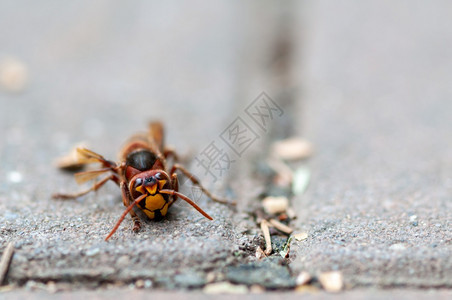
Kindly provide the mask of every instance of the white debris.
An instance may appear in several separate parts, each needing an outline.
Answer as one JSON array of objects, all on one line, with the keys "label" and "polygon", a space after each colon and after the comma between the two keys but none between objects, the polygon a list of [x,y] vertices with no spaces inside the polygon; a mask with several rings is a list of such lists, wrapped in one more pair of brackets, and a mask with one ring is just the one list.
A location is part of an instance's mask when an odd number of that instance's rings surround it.
[{"label": "white debris", "polygon": [[304,232],[299,233],[293,234],[293,237],[296,239],[294,240],[301,241],[306,240],[308,237],[308,233]]},{"label": "white debris", "polygon": [[402,251],[406,249],[406,245],[405,245],[402,243],[396,243],[398,244],[394,244],[389,247],[389,249],[397,251]]},{"label": "white debris", "polygon": [[12,183],[18,183],[22,182],[23,178],[22,174],[21,173],[16,171],[11,171],[13,172],[9,172],[7,176],[9,182],[10,181]]},{"label": "white debris", "polygon": [[305,191],[309,183],[310,179],[310,170],[306,167],[299,167],[294,173],[293,177],[292,188],[294,195],[302,195]]},{"label": "white debris", "polygon": [[300,138],[291,138],[283,140],[274,143],[272,151],[276,156],[282,159],[287,160],[297,160],[306,158],[312,155],[313,149],[312,144],[308,141],[304,139]]},{"label": "white debris", "polygon": [[7,91],[12,92],[18,92],[22,91],[25,87],[28,80],[28,69],[26,65],[21,61],[15,58],[7,58],[0,61],[0,87]]},{"label": "white debris", "polygon": [[341,272],[337,271],[332,271],[330,272],[325,272],[320,274],[318,278],[322,286],[326,291],[331,292],[338,292],[342,290],[343,288],[343,277]]},{"label": "white debris", "polygon": [[312,278],[310,274],[307,272],[302,272],[297,276],[296,280],[296,284],[297,286],[301,286],[306,284],[310,282]]},{"label": "white debris", "polygon": [[214,283],[206,285],[203,290],[204,293],[209,294],[244,294],[248,292],[248,288],[244,285],[235,285],[228,282],[217,282],[219,283]]},{"label": "white debris", "polygon": [[278,197],[269,196],[265,198],[264,197],[262,204],[264,208],[264,209],[267,213],[272,214],[282,213],[286,211],[289,206],[289,201],[286,197],[282,196]]}]

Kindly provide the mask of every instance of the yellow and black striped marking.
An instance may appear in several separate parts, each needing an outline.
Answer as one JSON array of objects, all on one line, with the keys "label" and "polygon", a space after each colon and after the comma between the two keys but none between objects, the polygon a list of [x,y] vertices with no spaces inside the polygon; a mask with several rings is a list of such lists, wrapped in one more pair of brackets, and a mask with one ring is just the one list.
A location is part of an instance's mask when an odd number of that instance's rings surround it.
[{"label": "yellow and black striped marking", "polygon": [[143,210],[146,215],[151,219],[160,219],[167,214],[168,206],[168,200],[169,196],[158,193],[158,190],[163,188],[167,182],[166,180],[158,180],[157,183],[151,186],[139,186],[135,189],[139,192],[143,194],[148,194],[148,196],[137,204],[140,209]]},{"label": "yellow and black striped marking", "polygon": [[165,196],[161,194],[154,194],[156,195],[151,195],[147,197],[141,201],[137,204],[140,209],[143,210],[146,215],[151,219],[159,219],[166,215],[167,213],[168,207],[168,203],[165,198],[166,198],[166,194]]}]

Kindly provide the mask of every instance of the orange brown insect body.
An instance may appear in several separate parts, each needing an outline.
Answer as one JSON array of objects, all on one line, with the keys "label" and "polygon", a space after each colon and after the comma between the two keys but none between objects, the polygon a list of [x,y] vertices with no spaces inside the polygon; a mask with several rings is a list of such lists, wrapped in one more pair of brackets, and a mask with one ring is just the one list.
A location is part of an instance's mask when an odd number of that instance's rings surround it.
[{"label": "orange brown insect body", "polygon": [[213,219],[188,197],[178,192],[178,175],[175,171],[179,171],[190,179],[194,185],[198,185],[203,192],[213,200],[222,203],[229,203],[217,198],[207,191],[191,173],[181,165],[174,163],[168,173],[166,158],[171,157],[177,162],[177,154],[164,146],[163,126],[158,122],[154,122],[150,124],[148,134],[140,134],[131,138],[120,153],[120,164],[109,161],[100,155],[85,148],[78,148],[79,164],[99,163],[104,167],[98,170],[88,171],[75,174],[76,182],[82,183],[96,178],[105,173],[110,173],[110,175],[96,183],[89,189],[75,194],[55,194],[53,198],[64,199],[73,199],[98,189],[111,179],[121,188],[123,204],[127,207],[114,227],[105,240],[109,239],[115,232],[127,214],[131,215],[134,224],[133,231],[138,231],[141,227],[140,219],[133,209],[135,205],[142,210],[150,219],[159,219],[165,216],[168,210],[175,201],[180,198],[187,202],[207,218],[211,220]]}]

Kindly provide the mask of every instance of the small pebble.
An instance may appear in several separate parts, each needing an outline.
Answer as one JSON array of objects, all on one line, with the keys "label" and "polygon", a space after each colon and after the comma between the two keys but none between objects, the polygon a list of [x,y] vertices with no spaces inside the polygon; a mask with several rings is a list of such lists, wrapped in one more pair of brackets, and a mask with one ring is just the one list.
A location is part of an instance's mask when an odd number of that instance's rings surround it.
[{"label": "small pebble", "polygon": [[389,249],[397,251],[402,251],[406,249],[406,246],[405,245],[401,243],[396,243],[398,244],[394,244],[389,247]]},{"label": "small pebble", "polygon": [[291,219],[295,219],[297,217],[295,211],[292,207],[290,207],[286,210],[287,216]]},{"label": "small pebble", "polygon": [[307,272],[302,272],[297,276],[296,281],[296,286],[301,286],[306,284],[310,282],[312,278],[310,274]]},{"label": "small pebble", "polygon": [[203,290],[204,293],[209,294],[244,294],[248,292],[248,288],[244,285],[235,285],[228,282],[217,282],[219,283],[214,283],[206,285]]},{"label": "small pebble", "polygon": [[21,61],[15,58],[8,58],[0,61],[0,87],[7,91],[12,92],[18,92],[22,91],[25,87],[28,80],[28,69],[26,65]]},{"label": "small pebble", "polygon": [[10,181],[12,183],[18,183],[22,182],[23,178],[22,174],[16,171],[11,171],[13,172],[9,172],[7,176],[9,182]]},{"label": "small pebble", "polygon": [[57,292],[58,291],[56,283],[54,281],[51,281],[47,282],[47,291],[52,294]]},{"label": "small pebble", "polygon": [[29,280],[25,285],[25,290],[30,291],[40,290],[44,291],[47,290],[47,286],[44,284],[43,283],[32,280]]},{"label": "small pebble", "polygon": [[145,284],[144,280],[140,279],[135,282],[135,287],[139,289],[140,289],[144,288]]},{"label": "small pebble", "polygon": [[297,160],[306,158],[312,155],[313,151],[312,144],[308,141],[304,139],[300,138],[291,138],[283,140],[277,142],[273,144],[272,152],[278,157],[285,160]]},{"label": "small pebble", "polygon": [[302,241],[307,239],[308,237],[308,233],[304,232],[299,233],[293,234],[293,237],[298,241]]},{"label": "small pebble", "polygon": [[284,196],[278,197],[274,197],[270,196],[263,199],[262,204],[264,208],[265,211],[270,214],[284,213],[287,209],[289,206],[289,200],[285,197]]},{"label": "small pebble", "polygon": [[265,288],[260,285],[256,284],[250,286],[250,292],[256,294],[260,294],[265,292]]},{"label": "small pebble", "polygon": [[337,271],[333,271],[331,272],[325,272],[320,274],[318,278],[319,281],[324,289],[329,292],[338,292],[342,290],[343,286],[343,277],[341,272]]},{"label": "small pebble", "polygon": [[153,284],[151,280],[148,279],[144,281],[144,288],[148,289],[152,288]]},{"label": "small pebble", "polygon": [[310,170],[306,167],[299,167],[294,173],[293,177],[292,190],[295,195],[301,195],[304,193],[308,186],[310,179],[311,175],[310,174]]},{"label": "small pebble", "polygon": [[116,263],[119,268],[123,268],[129,265],[130,261],[130,258],[126,255],[121,256],[119,259],[118,259]]},{"label": "small pebble", "polygon": [[213,272],[209,272],[206,276],[206,281],[207,283],[211,283],[215,281],[216,277],[216,274]]},{"label": "small pebble", "polygon": [[86,256],[90,256],[88,257],[94,256],[100,253],[100,249],[98,248],[93,248],[86,251]]}]

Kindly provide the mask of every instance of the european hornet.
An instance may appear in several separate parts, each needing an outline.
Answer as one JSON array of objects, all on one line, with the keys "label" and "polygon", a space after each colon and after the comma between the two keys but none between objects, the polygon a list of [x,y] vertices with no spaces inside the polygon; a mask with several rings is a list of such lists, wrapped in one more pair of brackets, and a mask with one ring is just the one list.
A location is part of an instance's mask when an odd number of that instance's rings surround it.
[{"label": "european hornet", "polygon": [[[107,240],[115,233],[127,214],[131,216],[134,223],[133,232],[139,231],[141,227],[141,222],[139,217],[133,209],[136,205],[140,209],[151,219],[160,219],[166,215],[169,208],[179,198],[187,202],[209,220],[213,219],[188,197],[178,191],[179,185],[177,171],[188,177],[194,185],[198,186],[208,197],[217,202],[225,204],[236,204],[217,198],[202,186],[198,179],[184,167],[177,163],[178,159],[175,151],[164,146],[164,132],[162,124],[158,122],[151,122],[147,134],[138,134],[132,137],[120,152],[120,164],[113,162],[96,153],[85,148],[77,148],[78,160],[77,164],[82,165],[93,163],[101,163],[102,169],[75,173],[75,180],[80,184],[98,178],[101,174],[110,173],[109,175],[96,183],[89,189],[73,194],[55,194],[52,198],[61,199],[73,199],[97,190],[110,180],[116,183],[121,189],[123,204],[127,207],[105,240]],[[168,173],[167,160],[170,156],[174,162]]]}]

